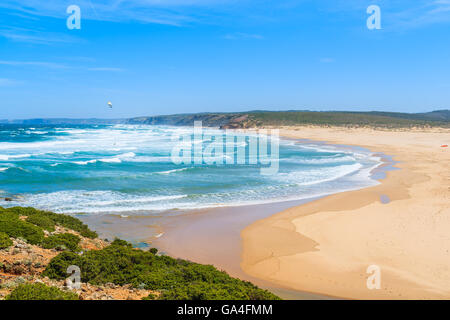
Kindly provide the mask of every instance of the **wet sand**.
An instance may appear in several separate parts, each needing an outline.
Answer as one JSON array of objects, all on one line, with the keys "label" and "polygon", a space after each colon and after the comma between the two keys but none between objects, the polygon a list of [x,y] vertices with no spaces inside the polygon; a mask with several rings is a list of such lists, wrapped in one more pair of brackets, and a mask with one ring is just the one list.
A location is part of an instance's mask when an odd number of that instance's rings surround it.
[{"label": "wet sand", "polygon": [[259,286],[277,294],[285,299],[330,299],[330,297],[294,290],[253,277],[243,272],[240,266],[242,249],[242,243],[240,234],[243,229],[259,219],[263,219],[288,208],[302,204],[311,200],[294,201],[260,205],[206,209],[183,212],[171,215],[163,214],[155,216],[145,215],[130,215],[125,217],[115,214],[77,216],[99,233],[100,238],[112,240],[116,237],[132,242],[135,246],[143,248],[156,247],[161,253],[199,263],[206,264],[211,264],[221,270],[225,270],[231,276],[252,282]]},{"label": "wet sand", "polygon": [[240,266],[242,249],[242,243],[240,234],[243,229],[255,221],[268,217],[280,211],[307,202],[305,201],[293,201],[279,203],[237,207],[219,208],[190,213],[180,216],[170,218],[163,223],[164,235],[157,239],[153,239],[152,245],[171,256],[185,259],[204,264],[211,264],[233,276],[245,280],[250,281],[263,288],[268,289],[286,299],[328,299],[323,295],[317,295],[290,289],[282,285],[276,285],[261,279],[255,278],[243,272]]}]

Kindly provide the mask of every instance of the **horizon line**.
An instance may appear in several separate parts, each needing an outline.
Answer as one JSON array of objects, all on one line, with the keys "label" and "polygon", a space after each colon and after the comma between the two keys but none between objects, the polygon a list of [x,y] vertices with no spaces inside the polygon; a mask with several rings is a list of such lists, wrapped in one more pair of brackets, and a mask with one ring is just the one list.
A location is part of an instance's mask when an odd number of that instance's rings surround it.
[{"label": "horizon line", "polygon": [[207,114],[243,114],[247,113],[270,112],[296,112],[331,113],[380,113],[403,114],[423,114],[435,112],[446,111],[450,111],[450,109],[438,109],[430,111],[420,112],[406,112],[384,111],[377,110],[363,111],[337,110],[321,110],[293,109],[288,110],[257,110],[241,111],[219,112],[212,112],[206,111],[202,112],[182,113],[163,114],[134,116],[130,117],[110,118],[90,117],[86,118],[76,117],[42,117],[20,118],[14,118],[12,119],[8,118],[0,119],[0,123],[3,121],[20,121],[43,120],[106,120],[113,121],[132,119],[146,117],[154,117],[169,116],[184,115]]}]

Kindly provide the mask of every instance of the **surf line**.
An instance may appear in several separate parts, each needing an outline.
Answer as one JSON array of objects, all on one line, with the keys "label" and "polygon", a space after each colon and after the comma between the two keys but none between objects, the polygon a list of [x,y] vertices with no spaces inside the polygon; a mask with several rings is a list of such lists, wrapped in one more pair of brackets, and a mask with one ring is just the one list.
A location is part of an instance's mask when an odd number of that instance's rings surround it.
[{"label": "surf line", "polygon": [[174,164],[179,165],[203,164],[212,165],[261,165],[260,172],[263,175],[273,175],[279,172],[279,130],[275,129],[269,131],[265,129],[255,130],[249,130],[244,134],[237,135],[234,131],[226,129],[225,134],[221,132],[213,134],[209,131],[203,130],[202,121],[194,121],[193,135],[189,133],[180,136],[175,134],[170,138],[176,143],[171,152],[171,159]]}]

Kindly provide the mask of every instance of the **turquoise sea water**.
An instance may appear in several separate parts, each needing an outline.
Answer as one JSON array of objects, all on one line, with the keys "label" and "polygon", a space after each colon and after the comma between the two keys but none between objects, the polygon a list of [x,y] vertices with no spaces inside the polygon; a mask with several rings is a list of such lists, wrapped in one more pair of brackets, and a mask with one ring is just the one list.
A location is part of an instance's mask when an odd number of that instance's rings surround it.
[{"label": "turquoise sea water", "polygon": [[[52,126],[0,125],[0,197],[13,196],[14,202],[1,202],[1,206],[30,206],[65,213],[121,213],[158,214],[162,212],[221,206],[244,205],[310,198],[346,190],[352,190],[376,184],[375,180],[371,178],[370,171],[381,163],[379,158],[367,151],[289,140],[280,140],[279,172],[274,175],[261,175],[260,165],[213,165],[199,164],[175,165],[171,160],[171,152],[176,142],[171,140],[172,136],[190,134],[193,128],[181,127],[121,125],[100,125]],[[207,129],[207,132],[218,134],[219,130]]]}]

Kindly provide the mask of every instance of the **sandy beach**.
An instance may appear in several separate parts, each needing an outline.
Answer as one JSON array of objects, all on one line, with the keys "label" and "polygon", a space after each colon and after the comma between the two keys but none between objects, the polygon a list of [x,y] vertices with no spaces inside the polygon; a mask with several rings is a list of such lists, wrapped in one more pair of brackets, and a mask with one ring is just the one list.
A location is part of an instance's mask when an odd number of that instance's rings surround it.
[{"label": "sandy beach", "polygon": [[[449,150],[440,146],[449,143],[450,129],[436,129],[401,131],[364,129],[305,127],[280,129],[280,134],[286,138],[342,145],[342,148],[361,147],[368,149],[378,156],[386,155],[393,158],[397,170],[376,169],[383,175],[374,174],[380,183],[373,187],[331,195],[314,200],[296,201],[236,207],[228,207],[188,211],[181,214],[169,215],[123,217],[115,215],[79,217],[106,237],[119,236],[135,243],[146,242],[168,255],[206,264],[212,264],[233,276],[250,281],[287,299],[326,299],[330,297],[357,299],[450,299],[450,190]],[[371,265],[378,265],[381,271],[381,289],[367,290],[367,268]]]},{"label": "sandy beach", "polygon": [[[401,170],[389,171],[379,185],[361,190],[336,194],[286,210],[252,224],[242,231],[242,269],[251,276],[263,279],[288,288],[337,297],[356,299],[450,299],[450,150],[440,147],[450,141],[450,129],[429,129],[387,130],[307,127],[281,128],[280,133],[284,137],[325,141],[329,143],[362,146],[374,152],[381,152],[391,156],[398,162],[395,166]],[[368,290],[366,283],[369,275],[366,271],[370,265],[378,265],[381,271],[381,289]]]}]

